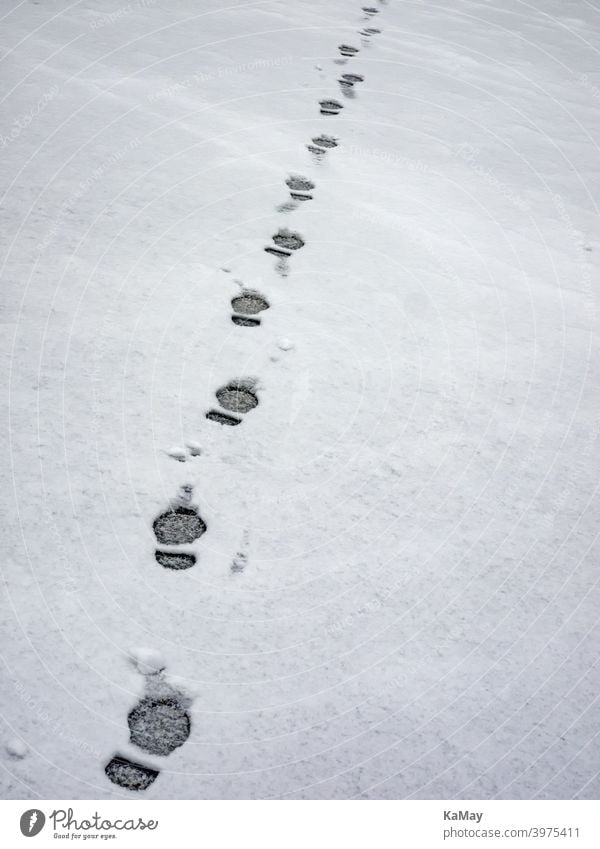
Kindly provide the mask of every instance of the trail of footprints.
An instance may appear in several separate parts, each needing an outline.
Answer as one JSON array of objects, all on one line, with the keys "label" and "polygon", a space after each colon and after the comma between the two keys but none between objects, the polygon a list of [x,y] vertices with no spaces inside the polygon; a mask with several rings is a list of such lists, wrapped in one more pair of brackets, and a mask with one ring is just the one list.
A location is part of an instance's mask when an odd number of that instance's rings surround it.
[{"label": "trail of footprints", "polygon": [[[149,755],[165,758],[187,741],[191,730],[188,698],[168,684],[162,669],[146,675],[146,694],[130,712],[127,718],[131,744]],[[207,526],[193,500],[193,487],[183,484],[178,495],[153,522],[153,530],[156,541],[155,560],[162,568],[172,571],[184,571],[196,565],[196,554],[192,547],[207,532]],[[206,420],[227,427],[239,426],[246,415],[258,406],[257,381],[253,378],[237,378],[219,388],[215,394],[218,405],[206,412]],[[105,774],[113,784],[130,791],[143,791],[153,783],[159,774],[159,769],[116,753],[105,766]],[[241,328],[260,327],[262,313],[270,308],[268,300],[259,292],[245,288],[231,300],[232,323]],[[277,257],[280,274],[287,275],[289,258],[306,244],[299,232],[281,227],[272,237],[272,244],[265,247],[265,252]],[[279,208],[282,212],[290,211],[300,204],[313,200],[316,186],[312,180],[299,174],[290,174],[285,181],[292,201]],[[307,145],[308,151],[319,160],[339,145],[339,138],[326,134],[318,134]],[[337,79],[343,94],[352,97],[356,85],[365,81],[362,74],[344,73]],[[344,105],[332,98],[319,100],[320,115],[337,116]],[[231,565],[231,574],[242,573],[247,562],[246,546],[248,542],[246,534],[242,551],[238,551]],[[338,64],[344,64],[360,52],[358,47],[343,43],[337,47],[342,58],[334,61]],[[359,33],[367,41],[381,30],[366,26]],[[368,20],[380,12],[375,6],[366,6],[362,8]],[[190,456],[199,456],[202,452],[197,443],[187,443]],[[169,455],[185,463],[185,452],[174,449]]]}]

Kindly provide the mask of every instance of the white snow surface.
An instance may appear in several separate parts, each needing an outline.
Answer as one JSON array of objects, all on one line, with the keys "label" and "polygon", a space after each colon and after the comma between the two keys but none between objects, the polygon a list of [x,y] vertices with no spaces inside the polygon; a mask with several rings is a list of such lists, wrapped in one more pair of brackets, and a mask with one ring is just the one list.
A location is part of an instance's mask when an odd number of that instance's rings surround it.
[{"label": "white snow surface", "polygon": [[[2,322],[5,515],[2,569],[1,795],[5,798],[131,798],[103,774],[107,760],[118,753],[161,770],[142,798],[597,798],[599,794],[598,551],[599,470],[598,313],[600,156],[600,10],[584,0],[448,0],[443,4],[390,0],[367,23],[358,0],[226,3],[217,0],[33,2],[2,7]],[[191,734],[166,758],[148,756],[130,744],[126,716],[145,691],[145,678],[130,660],[131,646],[150,646],[138,662],[165,662],[168,684],[190,700]],[[194,568],[173,571],[157,564],[152,523],[184,485],[209,529],[186,550],[198,556]],[[235,428],[206,420],[217,389],[234,378],[255,379],[259,405]],[[306,241],[283,278],[264,248],[281,226],[299,232]],[[269,300],[258,327],[235,327],[230,302],[243,285]],[[303,174],[315,183],[314,199],[282,213],[288,174]],[[323,131],[339,138],[339,146],[316,158],[305,146]],[[346,98],[336,80],[342,71],[366,77]],[[168,449],[201,444],[201,455],[179,464]],[[329,96],[345,106],[338,116],[320,116],[318,101]],[[15,735],[31,749],[23,760],[9,756]],[[341,42],[361,47],[358,55],[339,65]],[[382,29],[368,42],[357,33],[365,25]]]}]

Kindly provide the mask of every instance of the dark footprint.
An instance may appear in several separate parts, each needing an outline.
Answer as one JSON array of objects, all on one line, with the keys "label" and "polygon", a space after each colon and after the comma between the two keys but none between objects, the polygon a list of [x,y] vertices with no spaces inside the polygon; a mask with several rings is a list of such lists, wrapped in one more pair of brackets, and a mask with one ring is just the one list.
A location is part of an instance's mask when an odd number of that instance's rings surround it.
[{"label": "dark footprint", "polygon": [[246,413],[255,408],[259,404],[257,395],[253,392],[248,383],[241,381],[233,381],[217,390],[216,397],[223,408],[231,412],[240,413]]},{"label": "dark footprint", "polygon": [[232,416],[230,416],[215,410],[212,410],[206,413],[206,418],[211,421],[213,421],[222,425],[232,426],[239,425],[243,421],[239,418]]},{"label": "dark footprint", "polygon": [[292,175],[286,180],[286,184],[290,190],[291,198],[297,201],[304,201],[311,200],[313,196],[309,192],[315,188],[315,184],[310,180],[299,175]]},{"label": "dark footprint", "polygon": [[359,52],[359,48],[354,47],[346,44],[341,44],[338,48],[342,56],[347,57],[351,57],[355,55]]},{"label": "dark footprint", "polygon": [[286,213],[292,211],[297,208],[297,203],[292,201],[288,201],[282,204],[277,207],[277,211],[282,213]]},{"label": "dark footprint", "polygon": [[176,695],[165,697],[144,697],[129,714],[128,723],[130,730],[130,739],[132,743],[151,754],[165,756],[169,754],[184,743],[190,735],[191,722],[189,715]]},{"label": "dark footprint", "polygon": [[322,148],[330,149],[338,146],[338,140],[333,137],[325,135],[321,135],[316,137],[312,139],[312,143]]},{"label": "dark footprint", "polygon": [[235,312],[245,315],[255,315],[260,312],[269,309],[270,305],[266,299],[258,293],[253,291],[246,291],[232,299],[231,305]]},{"label": "dark footprint", "polygon": [[307,178],[297,175],[292,175],[285,181],[288,188],[292,191],[305,192],[309,192],[315,188],[315,184]]},{"label": "dark footprint", "polygon": [[132,791],[141,791],[147,789],[155,780],[160,771],[149,768],[139,763],[133,762],[122,756],[116,755],[109,762],[105,768],[105,773],[111,782],[125,789]]},{"label": "dark footprint", "polygon": [[167,545],[189,544],[197,539],[205,533],[207,526],[195,509],[181,506],[177,506],[161,515],[153,523],[154,532],[158,542]]},{"label": "dark footprint", "polygon": [[378,13],[379,11],[377,8],[373,7],[363,7],[362,9],[368,16],[372,16]]},{"label": "dark footprint", "polygon": [[321,114],[326,115],[336,115],[340,112],[343,107],[343,105],[337,101],[333,100],[323,100],[319,102],[320,106],[320,110]]},{"label": "dark footprint", "polygon": [[300,249],[305,243],[298,233],[293,232],[286,229],[280,229],[272,238],[276,246],[275,248],[269,247],[265,248],[265,251],[279,257],[290,257],[290,252]]},{"label": "dark footprint", "polygon": [[237,315],[233,314],[231,317],[232,322],[237,326],[248,327],[253,327],[260,326],[262,320],[255,318]]},{"label": "dark footprint", "polygon": [[175,552],[166,552],[158,550],[155,553],[156,561],[162,566],[167,569],[174,570],[183,570],[188,569],[195,565],[196,561],[195,555],[191,554]]}]

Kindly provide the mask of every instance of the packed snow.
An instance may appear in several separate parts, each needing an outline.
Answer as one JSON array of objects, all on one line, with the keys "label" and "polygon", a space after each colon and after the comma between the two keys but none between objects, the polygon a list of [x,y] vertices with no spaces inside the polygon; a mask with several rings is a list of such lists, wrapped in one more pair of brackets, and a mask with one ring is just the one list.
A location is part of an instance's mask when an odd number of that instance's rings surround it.
[{"label": "packed snow", "polygon": [[[159,0],[3,3],[0,39],[4,111],[0,131],[3,179],[4,535],[1,631],[0,760],[3,798],[599,798],[598,558],[599,468],[598,316],[600,141],[600,11],[586,0],[447,0],[383,0],[367,15],[358,2]],[[265,299],[268,309],[236,314],[234,300],[248,290]],[[144,744],[152,729],[177,742]],[[130,735],[143,707],[144,731]]]}]

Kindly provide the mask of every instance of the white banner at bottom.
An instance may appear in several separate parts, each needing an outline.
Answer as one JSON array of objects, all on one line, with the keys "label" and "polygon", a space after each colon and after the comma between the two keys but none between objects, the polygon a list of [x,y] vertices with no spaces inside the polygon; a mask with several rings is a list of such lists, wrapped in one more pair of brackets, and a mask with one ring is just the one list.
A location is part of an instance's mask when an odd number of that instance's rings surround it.
[{"label": "white banner at bottom", "polygon": [[132,801],[46,801],[32,800],[0,802],[0,844],[3,848],[73,844],[148,847],[209,847],[216,849],[355,849],[366,847],[380,849],[470,849],[512,847],[548,847],[552,849],[598,849],[600,845],[600,804],[592,801],[203,801]]}]

